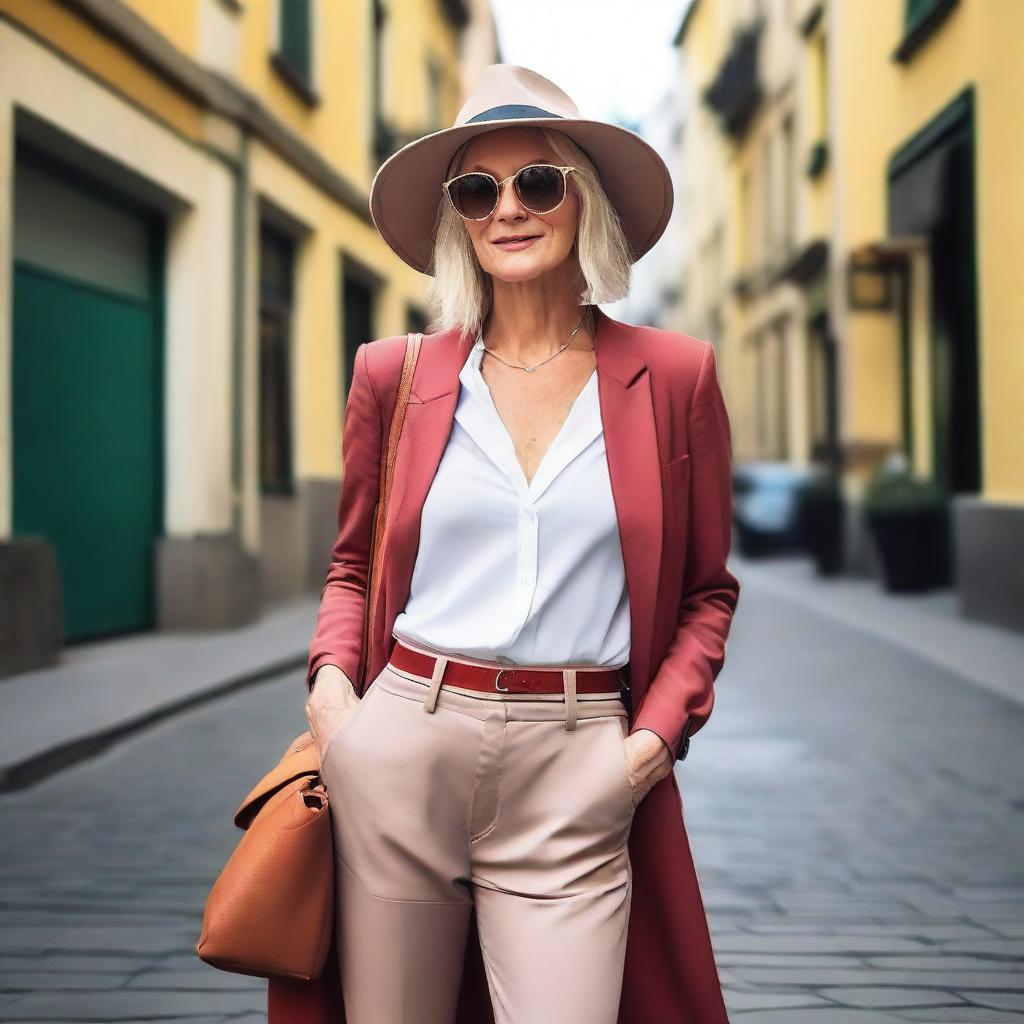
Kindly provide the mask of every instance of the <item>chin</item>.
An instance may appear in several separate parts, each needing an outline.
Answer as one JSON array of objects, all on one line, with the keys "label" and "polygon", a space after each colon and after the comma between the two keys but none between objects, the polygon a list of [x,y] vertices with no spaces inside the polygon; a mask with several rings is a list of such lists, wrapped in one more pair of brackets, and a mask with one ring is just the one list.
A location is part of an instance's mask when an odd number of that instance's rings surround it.
[{"label": "chin", "polygon": [[540,275],[550,268],[544,265],[536,264],[513,266],[506,263],[496,267],[491,272],[493,276],[507,283],[516,283],[529,280]]}]

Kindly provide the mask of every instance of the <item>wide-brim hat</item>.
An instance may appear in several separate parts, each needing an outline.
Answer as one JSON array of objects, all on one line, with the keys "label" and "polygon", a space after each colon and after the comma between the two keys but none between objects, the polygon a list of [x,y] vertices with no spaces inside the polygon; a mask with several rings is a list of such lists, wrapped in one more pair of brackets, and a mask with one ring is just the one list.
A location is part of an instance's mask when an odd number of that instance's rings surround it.
[{"label": "wide-brim hat", "polygon": [[655,149],[635,132],[612,123],[584,118],[568,95],[548,79],[526,67],[497,63],[486,68],[451,126],[412,141],[390,156],[378,169],[370,188],[370,214],[379,233],[400,259],[422,273],[429,274],[439,201],[448,201],[441,188],[456,150],[471,137],[506,126],[536,126],[557,129],[578,144],[596,167],[602,187],[620,218],[635,261],[648,252],[663,234],[673,208],[673,189],[669,169]]}]

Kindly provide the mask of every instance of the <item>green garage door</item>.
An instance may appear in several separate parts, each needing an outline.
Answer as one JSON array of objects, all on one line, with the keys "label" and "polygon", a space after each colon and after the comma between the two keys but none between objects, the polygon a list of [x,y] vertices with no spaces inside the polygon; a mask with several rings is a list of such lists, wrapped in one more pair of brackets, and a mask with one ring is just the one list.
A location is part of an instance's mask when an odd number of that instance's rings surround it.
[{"label": "green garage door", "polygon": [[160,228],[148,216],[19,152],[15,182],[15,247],[13,321],[13,504],[15,533],[44,535],[56,549],[63,593],[66,639],[75,640],[149,628],[153,625],[153,541],[161,530],[161,489],[162,469],[160,339]]}]

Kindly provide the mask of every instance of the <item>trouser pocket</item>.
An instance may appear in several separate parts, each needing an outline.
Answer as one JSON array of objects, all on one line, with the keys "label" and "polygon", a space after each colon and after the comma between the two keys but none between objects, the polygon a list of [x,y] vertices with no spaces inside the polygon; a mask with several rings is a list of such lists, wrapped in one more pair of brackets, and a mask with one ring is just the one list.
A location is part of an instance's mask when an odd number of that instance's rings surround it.
[{"label": "trouser pocket", "polygon": [[626,754],[626,739],[629,734],[628,718],[624,717],[615,717],[616,727],[619,740],[621,775],[631,810],[634,814],[638,806],[637,800],[630,780],[627,755]]},{"label": "trouser pocket", "polygon": [[354,725],[357,719],[361,717],[371,699],[375,694],[377,689],[372,683],[359,701],[357,705],[347,712],[336,726],[327,741],[321,757],[321,764],[323,768],[327,767],[332,752],[338,744],[339,739]]}]

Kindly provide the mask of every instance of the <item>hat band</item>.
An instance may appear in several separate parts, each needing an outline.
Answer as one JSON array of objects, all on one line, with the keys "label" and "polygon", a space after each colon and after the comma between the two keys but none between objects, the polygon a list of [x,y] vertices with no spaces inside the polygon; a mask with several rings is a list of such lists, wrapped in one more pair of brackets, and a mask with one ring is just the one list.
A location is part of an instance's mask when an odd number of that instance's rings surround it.
[{"label": "hat band", "polygon": [[539,117],[563,118],[563,116],[535,106],[522,104],[507,104],[490,108],[472,117],[465,123],[470,124],[476,122],[503,119],[513,119]]}]

